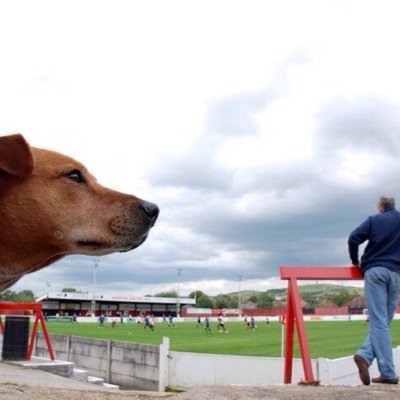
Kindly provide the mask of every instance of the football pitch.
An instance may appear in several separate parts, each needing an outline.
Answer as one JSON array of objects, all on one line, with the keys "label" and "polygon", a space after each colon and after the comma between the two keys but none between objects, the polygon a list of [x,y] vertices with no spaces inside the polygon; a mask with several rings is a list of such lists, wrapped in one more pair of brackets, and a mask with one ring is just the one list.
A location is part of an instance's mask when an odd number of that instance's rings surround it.
[{"label": "football pitch", "polygon": [[[170,339],[170,350],[205,353],[262,356],[276,357],[281,355],[282,325],[276,322],[257,321],[255,330],[247,330],[243,322],[228,320],[225,325],[228,333],[218,333],[216,322],[210,322],[211,333],[207,333],[202,326],[197,326],[197,322],[178,322],[173,326],[168,326],[168,323],[160,322],[156,323],[154,331],[133,322],[116,323],[114,328],[109,321],[104,323],[104,327],[100,327],[97,323],[47,322],[46,326],[49,333],[54,333],[90,337],[101,339],[117,340],[153,344],[160,344],[164,336]],[[333,358],[351,355],[360,344],[366,332],[368,324],[364,321],[313,321],[304,323],[308,339],[310,354],[312,358],[320,357]],[[400,320],[394,320],[391,325],[391,331],[393,347],[400,345]],[[296,337],[294,343],[294,356],[299,357]]]}]

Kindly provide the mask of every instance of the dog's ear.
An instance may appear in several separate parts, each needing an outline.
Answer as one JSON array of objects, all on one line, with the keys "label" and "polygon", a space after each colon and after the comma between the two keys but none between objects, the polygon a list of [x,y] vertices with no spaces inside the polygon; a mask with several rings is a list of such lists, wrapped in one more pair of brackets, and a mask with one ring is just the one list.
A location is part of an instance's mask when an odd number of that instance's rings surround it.
[{"label": "dog's ear", "polygon": [[2,171],[11,175],[20,177],[29,176],[32,172],[34,163],[32,154],[29,145],[21,134],[12,135],[0,137],[0,172]]}]

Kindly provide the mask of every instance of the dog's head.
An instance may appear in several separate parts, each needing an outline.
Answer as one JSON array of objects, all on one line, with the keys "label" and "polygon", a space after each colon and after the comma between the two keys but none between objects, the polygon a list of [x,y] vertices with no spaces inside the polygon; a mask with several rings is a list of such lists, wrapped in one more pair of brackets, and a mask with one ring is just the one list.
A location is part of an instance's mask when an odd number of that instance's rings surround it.
[{"label": "dog's head", "polygon": [[159,213],[158,207],[154,204],[140,199],[134,196],[117,192],[101,186],[82,164],[69,157],[52,151],[30,147],[21,135],[0,136],[0,269],[8,268],[25,273],[42,267],[67,254],[103,255],[108,253],[126,251],[136,248],[144,242]]}]

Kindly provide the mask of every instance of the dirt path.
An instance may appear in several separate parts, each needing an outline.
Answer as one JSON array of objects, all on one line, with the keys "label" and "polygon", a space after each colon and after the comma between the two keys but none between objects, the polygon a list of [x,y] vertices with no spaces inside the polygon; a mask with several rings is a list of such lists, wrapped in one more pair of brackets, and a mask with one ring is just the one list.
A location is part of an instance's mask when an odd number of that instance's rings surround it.
[{"label": "dirt path", "polygon": [[106,389],[91,384],[74,381],[47,372],[0,363],[0,400],[124,400],[128,399],[135,400],[264,400],[375,400],[398,400],[400,396],[400,385],[344,386],[312,386],[290,385],[250,386],[209,386],[194,388],[186,392],[178,394],[132,391],[121,391]]},{"label": "dirt path", "polygon": [[12,383],[0,383],[0,399],[5,400],[120,400],[163,400],[167,399],[174,400],[297,400],[355,400],[399,400],[400,388],[396,386],[375,386],[365,387],[361,386],[353,387],[332,386],[328,387],[303,387],[295,385],[256,387],[219,386],[196,388],[184,393],[176,394],[162,394],[138,392],[108,391],[92,389],[75,389],[72,384],[70,389],[23,385]]},{"label": "dirt path", "polygon": [[362,386],[321,386],[317,387],[311,386],[287,385],[273,385],[275,386],[255,387],[233,386],[217,386],[193,389],[190,391],[173,397],[173,400],[268,400],[353,400],[395,400],[399,399],[400,391],[400,387],[391,387],[380,385],[376,385],[368,387]]}]

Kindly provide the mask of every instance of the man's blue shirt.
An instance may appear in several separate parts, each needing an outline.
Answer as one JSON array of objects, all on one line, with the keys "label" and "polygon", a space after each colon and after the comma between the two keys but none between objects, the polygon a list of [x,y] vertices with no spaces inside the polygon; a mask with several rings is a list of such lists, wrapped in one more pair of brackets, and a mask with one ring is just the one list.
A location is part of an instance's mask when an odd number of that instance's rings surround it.
[{"label": "man's blue shirt", "polygon": [[387,208],[380,213],[369,217],[355,229],[351,233],[348,240],[348,245],[350,258],[353,264],[359,264],[358,248],[363,242],[368,241],[368,243],[361,258],[361,262],[360,266],[363,273],[373,266],[382,266],[400,273],[400,212],[392,208]]}]

